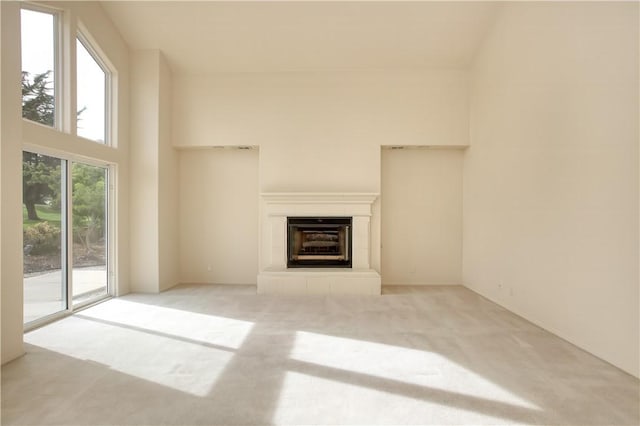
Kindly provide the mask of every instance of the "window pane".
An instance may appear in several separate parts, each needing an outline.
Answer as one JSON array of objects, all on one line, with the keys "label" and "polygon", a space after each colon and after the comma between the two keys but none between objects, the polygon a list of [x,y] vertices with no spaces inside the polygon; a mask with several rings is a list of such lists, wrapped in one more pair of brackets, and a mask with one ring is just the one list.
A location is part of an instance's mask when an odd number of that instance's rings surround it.
[{"label": "window pane", "polygon": [[54,91],[56,27],[54,15],[48,13],[38,12],[22,8],[21,13],[22,82],[22,100],[23,104],[22,113],[24,118],[49,126],[55,126],[55,89]]},{"label": "window pane", "polygon": [[23,221],[24,297],[24,322],[26,323],[66,309],[66,281],[63,267],[66,263],[64,245],[65,228],[64,223],[64,177],[65,161],[56,158],[24,151],[23,156]]},{"label": "window pane", "polygon": [[106,116],[105,112],[106,98],[106,74],[104,71],[85,47],[81,41],[77,38],[77,135],[102,143],[106,143]]},{"label": "window pane", "polygon": [[96,299],[107,294],[107,220],[106,211],[107,189],[107,169],[79,163],[72,163],[72,189],[73,245],[73,305]]}]

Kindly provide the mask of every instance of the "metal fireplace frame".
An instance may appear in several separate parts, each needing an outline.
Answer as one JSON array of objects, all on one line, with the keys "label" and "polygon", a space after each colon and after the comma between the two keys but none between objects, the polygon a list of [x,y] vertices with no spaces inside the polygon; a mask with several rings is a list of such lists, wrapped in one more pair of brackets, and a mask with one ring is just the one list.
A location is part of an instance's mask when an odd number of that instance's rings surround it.
[{"label": "metal fireplace frame", "polygon": [[[287,217],[287,268],[352,268],[352,241],[353,217]],[[341,227],[345,227],[345,259],[294,259],[292,251],[294,244],[294,235],[300,228],[303,230],[326,229],[338,229]]]}]

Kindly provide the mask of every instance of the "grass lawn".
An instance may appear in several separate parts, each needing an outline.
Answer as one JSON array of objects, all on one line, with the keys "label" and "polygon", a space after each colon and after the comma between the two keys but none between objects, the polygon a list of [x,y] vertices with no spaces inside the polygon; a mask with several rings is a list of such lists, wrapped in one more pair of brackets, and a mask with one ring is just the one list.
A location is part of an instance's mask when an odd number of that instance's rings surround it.
[{"label": "grass lawn", "polygon": [[41,220],[40,221],[27,219],[27,211],[23,204],[23,230],[25,230],[40,222],[48,221],[51,225],[61,229],[61,212],[59,208],[53,208],[46,205],[36,205],[36,209],[38,216]]}]

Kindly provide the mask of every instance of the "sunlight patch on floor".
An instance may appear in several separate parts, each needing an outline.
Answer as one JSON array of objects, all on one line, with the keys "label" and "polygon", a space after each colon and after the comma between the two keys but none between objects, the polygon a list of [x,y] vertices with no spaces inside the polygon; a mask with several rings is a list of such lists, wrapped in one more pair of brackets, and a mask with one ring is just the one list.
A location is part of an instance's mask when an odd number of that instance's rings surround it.
[{"label": "sunlight patch on floor", "polygon": [[[202,397],[208,395],[227,365],[235,355],[235,351],[252,329],[253,323],[119,300],[114,300],[83,311],[76,315],[25,334],[25,342],[52,351],[84,361],[96,362],[110,369],[193,395]],[[70,332],[74,333],[74,339],[64,338]]]},{"label": "sunlight patch on floor", "polygon": [[183,340],[191,340],[208,344],[223,346],[227,348],[236,349],[240,347],[253,327],[253,322],[199,313],[119,299],[113,299],[108,303],[104,303],[83,311],[79,315],[83,317],[117,323],[126,326],[178,337]]},{"label": "sunlight patch on floor", "polygon": [[[538,406],[437,353],[373,342],[298,331],[290,359],[348,372],[359,373],[370,377],[424,387],[431,390],[439,390],[473,398],[490,399],[501,403],[533,410],[540,410]],[[387,360],[381,364],[380,360]]]},{"label": "sunlight patch on floor", "polygon": [[[278,402],[273,417],[273,424],[300,424],[311,418],[327,418],[327,413],[331,413],[331,418],[340,419],[341,424],[357,424],[362,423],[363,418],[376,418],[380,422],[388,421],[405,409],[412,402],[411,398],[361,386],[290,371],[285,374]],[[399,417],[395,417],[395,424]]]}]

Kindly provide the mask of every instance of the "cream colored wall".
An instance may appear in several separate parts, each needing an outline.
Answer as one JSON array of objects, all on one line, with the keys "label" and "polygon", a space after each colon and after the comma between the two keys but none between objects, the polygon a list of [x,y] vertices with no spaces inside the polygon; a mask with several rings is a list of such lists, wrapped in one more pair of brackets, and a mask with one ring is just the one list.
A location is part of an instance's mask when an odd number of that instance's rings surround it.
[{"label": "cream colored wall", "polygon": [[157,50],[132,51],[132,103],[131,107],[132,123],[131,172],[132,176],[131,191],[131,272],[132,290],[140,292],[159,292],[176,285],[179,281],[178,270],[179,266],[177,246],[178,234],[178,213],[177,154],[171,143],[171,72],[161,52]]},{"label": "cream colored wall", "polygon": [[[65,17],[63,27],[66,34],[75,34],[78,22],[82,22],[115,69],[113,84],[116,94],[117,113],[114,119],[117,123],[116,147],[107,147],[75,136],[71,127],[72,120],[68,113],[62,132],[21,120],[19,3],[2,2],[2,116],[2,243],[2,363],[6,362],[22,354],[23,314],[22,245],[21,223],[22,219],[21,164],[21,152],[23,147],[80,159],[89,159],[107,162],[114,166],[117,194],[114,201],[116,212],[114,238],[118,248],[114,263],[114,270],[117,295],[129,292],[128,196],[129,112],[129,67],[128,48],[98,4],[89,2],[50,2],[52,6],[62,11]],[[69,59],[64,65],[71,71],[75,69],[75,41],[61,48],[66,52],[65,57]],[[67,82],[64,94],[70,99],[75,99],[75,94]]]},{"label": "cream colored wall", "polygon": [[173,147],[171,138],[172,82],[172,75],[164,56],[160,55],[159,72],[159,145],[158,149],[159,169],[158,219],[159,245],[159,290],[163,291],[175,285],[180,281],[179,272],[179,239],[178,200],[179,176],[178,172],[179,154]]},{"label": "cream colored wall", "polygon": [[[371,71],[300,73],[234,73],[199,76],[179,75],[174,80],[173,138],[175,146],[261,145],[260,178],[261,191],[380,191],[379,158],[381,145],[466,145],[468,141],[468,96],[466,72],[453,70],[421,71]],[[328,163],[333,172],[326,173]]]},{"label": "cream colored wall", "polygon": [[506,4],[473,64],[471,143],[464,160],[464,283],[470,288],[637,377],[639,373],[639,351],[638,200],[639,80],[638,3],[550,3]]},{"label": "cream colored wall", "polygon": [[181,281],[191,283],[256,284],[258,269],[258,150],[218,149],[196,149],[180,151],[179,203],[180,207],[180,259]]},{"label": "cream colored wall", "polygon": [[1,188],[1,218],[0,225],[2,237],[0,250],[1,280],[1,359],[3,364],[23,354],[22,330],[23,326],[23,297],[22,238],[21,225],[22,221],[21,158],[22,121],[21,116],[20,70],[20,60],[19,31],[19,4],[12,2],[0,2],[1,16],[1,48],[2,56],[0,81],[1,93],[1,112],[2,125],[0,135],[0,158],[2,162],[0,170]]},{"label": "cream colored wall", "polygon": [[158,186],[159,166],[158,162],[159,136],[159,51],[131,51],[131,131],[130,168],[131,180],[130,184],[131,262],[131,289],[136,292],[159,292],[159,231]]},{"label": "cream colored wall", "polygon": [[400,150],[382,149],[381,233],[382,241],[381,272],[384,285],[460,285],[462,281],[462,165],[463,151],[451,149],[406,149]]},{"label": "cream colored wall", "polygon": [[[174,79],[173,104],[173,140],[176,147],[184,147],[260,145],[259,174],[260,192],[380,192],[380,145],[440,145],[455,146],[468,144],[468,76],[464,70],[414,70],[409,71],[342,71],[263,73],[221,73],[206,75],[176,75]],[[371,223],[372,241],[371,263],[373,268],[380,270],[380,204],[376,203]]]}]

